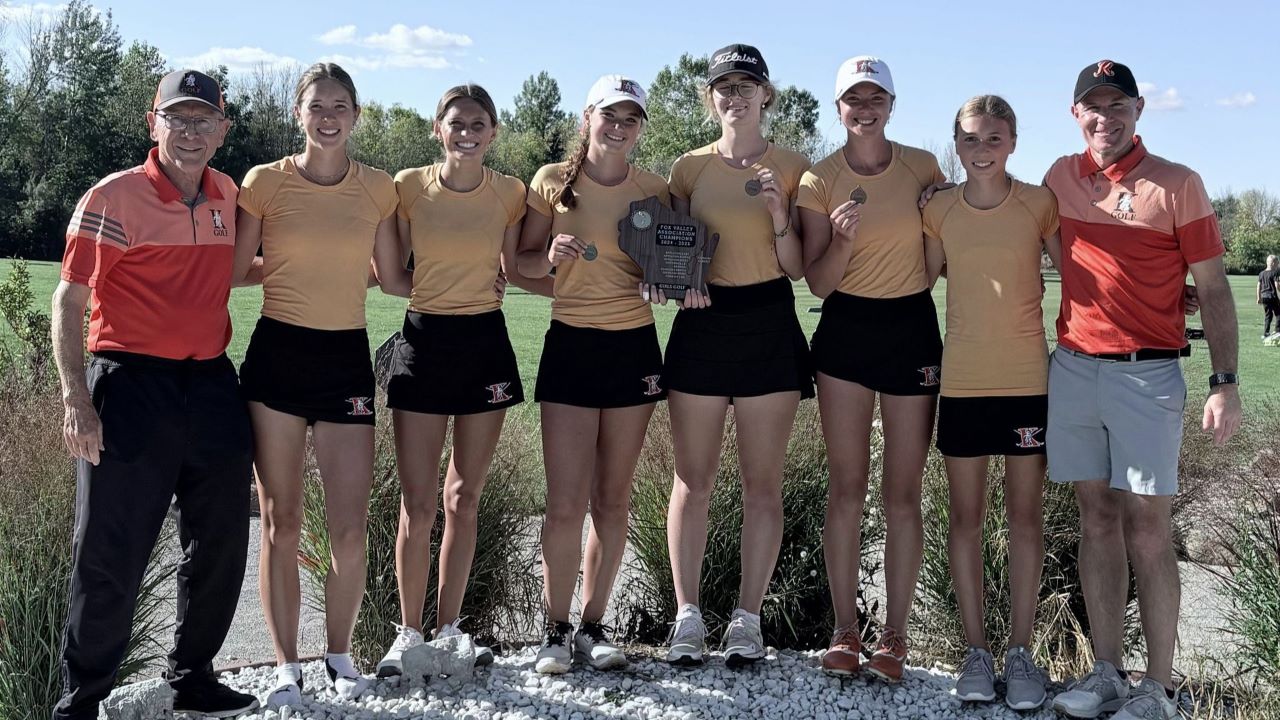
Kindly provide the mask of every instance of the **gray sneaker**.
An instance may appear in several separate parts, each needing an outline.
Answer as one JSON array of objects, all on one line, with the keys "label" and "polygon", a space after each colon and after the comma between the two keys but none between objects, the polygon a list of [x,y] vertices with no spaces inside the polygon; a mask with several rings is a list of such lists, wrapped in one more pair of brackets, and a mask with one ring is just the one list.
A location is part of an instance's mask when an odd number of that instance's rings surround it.
[{"label": "gray sneaker", "polygon": [[1122,678],[1115,666],[1107,661],[1097,661],[1090,672],[1071,686],[1069,690],[1056,696],[1053,701],[1053,709],[1072,717],[1091,719],[1107,712],[1112,712],[1124,706],[1130,695],[1131,687],[1129,682]]},{"label": "gray sneaker", "polygon": [[1047,676],[1043,670],[1036,665],[1026,646],[1016,646],[1008,649],[1005,657],[1004,678],[1006,685],[1006,705],[1015,710],[1031,710],[1041,708],[1046,698]]},{"label": "gray sneaker", "polygon": [[722,641],[726,666],[732,669],[738,669],[766,657],[767,651],[763,641],[759,618],[740,608],[734,611],[724,633]]},{"label": "gray sneaker", "polygon": [[970,647],[962,664],[953,689],[954,696],[964,702],[991,702],[996,696],[994,685],[995,681],[994,660],[990,652],[984,648]]},{"label": "gray sneaker", "polygon": [[1178,709],[1175,701],[1168,698],[1164,687],[1149,678],[1144,678],[1140,683],[1132,688],[1128,702],[1113,716],[1111,720],[1172,720],[1178,717]]}]

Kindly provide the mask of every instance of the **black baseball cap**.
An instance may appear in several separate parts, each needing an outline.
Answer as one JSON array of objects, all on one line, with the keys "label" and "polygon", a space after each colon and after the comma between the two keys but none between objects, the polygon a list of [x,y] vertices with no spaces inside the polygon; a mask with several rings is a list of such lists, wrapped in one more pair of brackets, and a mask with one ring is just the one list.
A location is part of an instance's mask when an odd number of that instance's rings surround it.
[{"label": "black baseball cap", "polygon": [[1119,90],[1129,97],[1138,98],[1140,94],[1136,81],[1131,71],[1126,65],[1103,59],[1082,69],[1076,82],[1073,102],[1078,102],[1091,91],[1099,87],[1113,87]]},{"label": "black baseball cap", "polygon": [[160,110],[180,102],[191,101],[201,102],[220,112],[225,112],[222,91],[217,81],[211,77],[198,71],[188,69],[175,71],[164,76],[159,83],[153,104],[153,110]]},{"label": "black baseball cap", "polygon": [[711,57],[709,67],[707,79],[707,86],[713,83],[719,78],[732,73],[743,73],[761,82],[769,82],[768,67],[760,51],[753,46],[744,44],[732,44],[716,51]]}]

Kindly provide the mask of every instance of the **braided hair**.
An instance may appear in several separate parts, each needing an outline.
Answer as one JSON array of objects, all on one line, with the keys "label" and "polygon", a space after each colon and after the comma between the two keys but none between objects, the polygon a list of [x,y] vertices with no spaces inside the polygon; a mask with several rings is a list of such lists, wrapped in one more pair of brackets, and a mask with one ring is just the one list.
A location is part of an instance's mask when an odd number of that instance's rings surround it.
[{"label": "braided hair", "polygon": [[562,175],[564,185],[555,199],[555,203],[571,210],[576,209],[577,202],[573,187],[587,157],[590,144],[589,125],[592,108],[588,107],[580,135],[580,142],[574,150]]}]

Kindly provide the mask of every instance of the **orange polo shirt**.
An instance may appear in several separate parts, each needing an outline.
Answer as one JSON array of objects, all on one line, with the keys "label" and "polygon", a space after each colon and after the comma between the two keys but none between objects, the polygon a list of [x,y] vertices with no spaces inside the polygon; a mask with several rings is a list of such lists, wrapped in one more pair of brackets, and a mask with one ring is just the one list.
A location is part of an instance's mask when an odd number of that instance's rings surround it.
[{"label": "orange polo shirt", "polygon": [[206,167],[199,195],[190,207],[158,165],[158,150],[153,148],[142,165],[107,176],[82,196],[68,225],[61,279],[91,287],[91,308],[88,351],[121,351],[171,359],[209,359],[222,355],[233,332],[227,307],[235,239],[236,185],[228,176]]},{"label": "orange polo shirt", "polygon": [[1182,291],[1189,265],[1223,255],[1224,247],[1213,208],[1199,175],[1186,167],[1150,154],[1137,135],[1132,150],[1111,166],[1100,169],[1089,152],[1060,158],[1048,171],[1044,183],[1057,195],[1062,233],[1062,298],[1057,327],[1059,345],[1089,353],[1126,353],[1145,348],[1176,349],[1186,344]]}]

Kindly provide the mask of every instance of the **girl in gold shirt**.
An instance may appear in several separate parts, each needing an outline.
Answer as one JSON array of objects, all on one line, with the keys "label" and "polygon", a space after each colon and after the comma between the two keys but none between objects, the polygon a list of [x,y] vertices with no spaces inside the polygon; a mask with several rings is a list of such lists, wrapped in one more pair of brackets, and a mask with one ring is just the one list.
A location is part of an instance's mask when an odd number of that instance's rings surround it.
[{"label": "girl in gold shirt", "polygon": [[699,584],[705,551],[710,496],[718,470],[726,413],[732,404],[738,437],[744,510],[741,556],[742,573],[738,604],[726,629],[723,644],[726,662],[731,668],[763,659],[766,649],[760,626],[760,612],[780,547],[783,529],[782,474],[785,453],[800,398],[813,396],[812,371],[807,344],[797,318],[791,282],[803,273],[800,237],[793,219],[795,198],[808,158],[768,142],[763,133],[764,114],[777,97],[763,56],[754,46],[734,44],[714,52],[702,96],[711,117],[721,125],[721,136],[714,144],[686,153],[673,164],[670,187],[674,209],[705,222],[720,238],[710,266],[707,307],[699,307],[697,294],[676,316],[666,350],[665,366],[676,470],[668,515],[668,542],[678,607],[666,659],[676,665],[702,662],[706,631],[699,606]]},{"label": "girl in gold shirt", "polygon": [[926,275],[919,199],[926,188],[944,180],[933,154],[889,141],[884,134],[896,97],[888,66],[876,57],[860,56],[844,62],[837,74],[835,101],[848,138],[843,147],[815,165],[802,179],[799,201],[808,287],[824,300],[821,320],[812,340],[820,409],[830,468],[830,488],[824,536],[824,551],[835,613],[836,630],[822,665],[829,674],[852,675],[859,670],[860,641],[856,607],[860,528],[870,472],[870,434],[878,394],[884,434],[882,485],[887,531],[885,554],[886,622],[867,670],[884,680],[900,681],[907,653],[906,624],[922,557],[921,481],[933,424],[942,349],[936,314]]},{"label": "girl in gold shirt", "polygon": [[242,389],[249,405],[255,440],[255,464],[262,517],[262,548],[259,573],[264,612],[277,655],[276,687],[267,696],[267,707],[299,706],[303,681],[296,648],[299,605],[298,553],[307,434],[311,426],[316,459],[325,489],[326,519],[333,560],[326,583],[327,672],[330,683],[341,698],[352,699],[366,690],[370,682],[357,671],[349,654],[352,633],[364,590],[366,517],[373,472],[374,438],[374,381],[364,315],[371,257],[382,275],[399,266],[395,224],[396,195],[390,176],[348,158],[346,144],[360,111],[351,77],[338,65],[321,63],[308,68],[297,85],[293,112],[307,138],[304,152],[249,171],[238,197],[236,256],[233,279],[242,282],[262,246],[263,315],[252,335],[241,370]]},{"label": "girl in gold shirt", "polygon": [[[445,153],[442,163],[400,171],[395,180],[399,198],[398,229],[403,252],[414,256],[414,273],[399,272],[395,286],[384,291],[409,297],[409,307],[393,355],[386,396],[395,427],[397,466],[403,493],[396,548],[396,566],[402,616],[397,637],[378,667],[379,676],[400,675],[402,652],[423,642],[423,616],[429,572],[431,534],[437,510],[439,464],[451,415],[453,419],[453,444],[444,485],[445,522],[440,551],[435,638],[460,634],[458,619],[475,550],[478,503],[508,408],[523,401],[524,393],[501,307],[502,286],[508,271],[518,286],[550,295],[550,282],[527,280],[515,273],[515,254],[526,206],[526,188],[520,180],[489,170],[482,162],[499,129],[496,107],[486,90],[470,83],[448,90],[438,103],[432,128]],[[477,663],[493,660],[489,648],[477,648]]]},{"label": "girl in gold shirt", "polygon": [[[542,279],[555,269],[552,321],[544,343],[535,392],[540,405],[547,492],[542,541],[546,632],[535,666],[539,673],[565,673],[574,659],[600,669],[623,667],[628,661],[601,623],[626,543],[632,479],[654,404],[663,397],[661,353],[650,308],[637,291],[642,275],[639,267],[618,247],[619,223],[628,214],[630,202],[654,196],[669,204],[666,180],[629,165],[626,157],[640,136],[646,116],[644,90],[634,81],[616,74],[600,78],[589,92],[583,119],[581,144],[570,161],[542,167],[532,181],[518,259],[520,274]],[[570,606],[580,565],[583,573],[582,622],[575,633],[569,621]],[[592,519],[583,565],[580,552],[583,520],[589,504]]]},{"label": "girl in gold shirt", "polygon": [[931,285],[946,264],[948,270],[946,334],[936,443],[945,460],[950,492],[949,562],[968,650],[955,686],[955,695],[963,701],[992,701],[996,696],[994,662],[984,630],[982,545],[990,455],[1004,455],[1004,501],[1008,523],[1011,629],[1004,666],[1007,705],[1020,711],[1039,707],[1045,699],[1046,676],[1035,664],[1030,649],[1043,563],[1042,493],[1046,469],[1045,441],[1048,407],[1048,361],[1042,313],[1041,255],[1046,249],[1057,264],[1059,246],[1057,202],[1049,188],[1016,181],[1007,174],[1006,163],[1016,144],[1016,116],[1004,99],[989,95],[972,98],[959,110],[954,122],[955,146],[968,178],[958,186],[935,194],[923,211],[927,263]]}]

